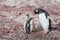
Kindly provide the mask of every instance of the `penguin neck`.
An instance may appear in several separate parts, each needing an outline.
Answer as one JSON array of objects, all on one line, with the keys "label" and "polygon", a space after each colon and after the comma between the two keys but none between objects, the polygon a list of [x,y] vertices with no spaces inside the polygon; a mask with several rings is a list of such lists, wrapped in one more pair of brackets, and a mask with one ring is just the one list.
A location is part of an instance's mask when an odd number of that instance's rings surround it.
[{"label": "penguin neck", "polygon": [[44,16],[46,14],[44,13],[41,13],[37,15],[41,16]]},{"label": "penguin neck", "polygon": [[43,16],[44,18],[44,15],[47,19],[49,15],[48,13],[41,13],[40,12],[39,17]]},{"label": "penguin neck", "polygon": [[29,19],[28,23],[29,21],[30,25],[32,23],[32,19]]},{"label": "penguin neck", "polygon": [[41,14],[45,14],[43,11],[42,13],[38,13]]},{"label": "penguin neck", "polygon": [[32,20],[30,20],[30,24],[32,24]]}]

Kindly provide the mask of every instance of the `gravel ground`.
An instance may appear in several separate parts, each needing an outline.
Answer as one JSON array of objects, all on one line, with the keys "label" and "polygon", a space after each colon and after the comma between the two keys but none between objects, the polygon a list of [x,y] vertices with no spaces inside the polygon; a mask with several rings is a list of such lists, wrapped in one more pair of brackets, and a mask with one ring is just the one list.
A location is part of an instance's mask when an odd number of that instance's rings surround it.
[{"label": "gravel ground", "polygon": [[[0,0],[0,40],[60,40],[60,0]],[[57,29],[50,32],[43,36],[43,33],[40,32],[43,31],[43,30],[40,25],[38,20],[38,16],[34,14],[34,9],[36,8],[41,8],[45,10],[49,13],[51,17],[54,21],[55,23],[52,22],[52,27],[56,27]],[[35,22],[34,26],[37,27],[39,26],[39,29],[35,29],[38,31],[34,32],[29,33],[31,34],[26,34],[24,31],[24,26],[26,22],[26,21],[28,18],[27,17],[27,13],[29,16],[29,18],[34,17],[34,24]]]}]

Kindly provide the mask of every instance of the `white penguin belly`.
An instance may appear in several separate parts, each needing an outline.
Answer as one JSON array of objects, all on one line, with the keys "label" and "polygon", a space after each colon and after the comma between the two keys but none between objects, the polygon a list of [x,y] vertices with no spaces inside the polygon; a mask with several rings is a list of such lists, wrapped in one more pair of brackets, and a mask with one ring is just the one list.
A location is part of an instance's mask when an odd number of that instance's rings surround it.
[{"label": "white penguin belly", "polygon": [[40,15],[39,13],[39,21],[42,27],[45,31],[48,31],[49,23],[49,19],[46,18],[45,13],[41,13]]}]

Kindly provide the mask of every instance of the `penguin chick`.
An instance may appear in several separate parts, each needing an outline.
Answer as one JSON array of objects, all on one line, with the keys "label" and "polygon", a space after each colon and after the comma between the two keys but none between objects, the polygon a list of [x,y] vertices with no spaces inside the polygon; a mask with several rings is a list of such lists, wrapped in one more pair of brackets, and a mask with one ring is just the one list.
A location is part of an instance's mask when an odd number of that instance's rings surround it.
[{"label": "penguin chick", "polygon": [[35,14],[38,14],[39,18],[39,22],[41,25],[44,31],[41,31],[45,33],[46,33],[52,30],[52,29],[56,29],[52,27],[51,26],[51,19],[48,17],[50,17],[48,12],[42,9],[38,8],[36,10],[35,8],[35,12],[34,10]]},{"label": "penguin chick", "polygon": [[25,26],[26,33],[30,33],[31,29],[30,30],[31,24],[31,22],[33,18],[30,18],[27,22]]}]

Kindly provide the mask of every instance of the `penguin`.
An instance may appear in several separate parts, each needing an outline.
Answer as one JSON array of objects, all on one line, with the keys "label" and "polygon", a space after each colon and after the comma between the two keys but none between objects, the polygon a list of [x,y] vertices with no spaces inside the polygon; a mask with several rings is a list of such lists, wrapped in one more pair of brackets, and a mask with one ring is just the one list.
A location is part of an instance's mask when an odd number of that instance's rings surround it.
[{"label": "penguin", "polygon": [[25,27],[26,33],[28,33],[29,34],[31,30],[31,22],[33,18],[30,18],[26,23]]},{"label": "penguin", "polygon": [[46,34],[47,33],[53,30],[53,29],[57,29],[52,27],[51,26],[51,21],[49,13],[45,10],[38,8],[37,7],[34,11],[34,13],[38,15],[39,19],[39,23],[40,23],[44,31],[41,31]]}]

